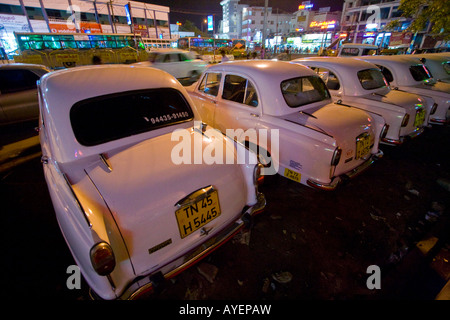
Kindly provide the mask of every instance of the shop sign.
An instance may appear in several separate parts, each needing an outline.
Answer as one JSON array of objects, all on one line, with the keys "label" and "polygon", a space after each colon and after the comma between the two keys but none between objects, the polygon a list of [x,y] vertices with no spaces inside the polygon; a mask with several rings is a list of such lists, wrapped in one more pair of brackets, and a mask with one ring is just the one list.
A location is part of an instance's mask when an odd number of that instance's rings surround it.
[{"label": "shop sign", "polygon": [[[76,30],[74,24],[69,24],[68,25],[66,21],[49,21],[49,25],[51,33],[76,33]],[[102,28],[100,24],[93,22],[86,22],[82,21],[79,23],[80,27],[80,32],[83,33],[102,33]]]},{"label": "shop sign", "polygon": [[327,29],[334,28],[336,23],[336,21],[334,20],[330,21],[321,21],[323,22],[312,21],[310,24],[310,28],[314,28]]}]

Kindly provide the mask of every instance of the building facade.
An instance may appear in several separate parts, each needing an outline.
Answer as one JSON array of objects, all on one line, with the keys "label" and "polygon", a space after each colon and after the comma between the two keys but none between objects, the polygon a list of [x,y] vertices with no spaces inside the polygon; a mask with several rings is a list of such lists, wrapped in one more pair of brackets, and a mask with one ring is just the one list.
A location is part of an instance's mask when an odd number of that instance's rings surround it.
[{"label": "building facade", "polygon": [[[408,28],[411,23],[411,19],[407,19],[401,16],[401,11],[397,10],[400,4],[400,0],[344,0],[343,8],[343,12],[341,20],[341,32],[346,33],[349,42],[358,43],[366,43],[378,45],[381,47],[400,45],[408,45],[411,41],[411,34],[404,31]],[[391,30],[385,30],[386,25],[394,20],[399,20],[398,27]]]},{"label": "building facade", "polygon": [[[17,45],[13,32],[66,33],[135,33],[147,38],[171,38],[169,23],[169,7],[156,5],[134,1],[116,0],[112,1],[104,0],[0,0],[0,41],[2,49],[9,55],[17,52]],[[127,20],[126,4],[129,4],[130,19]]]}]

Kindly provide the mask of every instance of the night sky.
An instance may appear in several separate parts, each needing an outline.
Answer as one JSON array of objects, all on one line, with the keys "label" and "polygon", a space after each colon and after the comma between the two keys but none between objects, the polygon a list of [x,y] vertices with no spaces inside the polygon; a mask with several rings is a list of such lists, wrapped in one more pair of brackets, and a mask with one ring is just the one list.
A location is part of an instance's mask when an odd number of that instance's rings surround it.
[{"label": "night sky", "polygon": [[[198,28],[201,29],[201,21],[206,18],[207,15],[214,14],[216,15],[216,26],[222,18],[222,8],[220,4],[221,0],[139,0],[138,1],[167,6],[170,7],[171,11],[169,18],[172,25],[178,21],[182,23],[186,20],[189,20],[195,23]],[[295,12],[303,0],[268,0],[268,6],[274,9],[278,8],[287,12],[291,13]],[[341,11],[344,0],[310,0],[316,10],[322,7],[331,7],[331,11]],[[241,0],[239,4],[248,4],[256,6],[264,6],[265,0]]]}]

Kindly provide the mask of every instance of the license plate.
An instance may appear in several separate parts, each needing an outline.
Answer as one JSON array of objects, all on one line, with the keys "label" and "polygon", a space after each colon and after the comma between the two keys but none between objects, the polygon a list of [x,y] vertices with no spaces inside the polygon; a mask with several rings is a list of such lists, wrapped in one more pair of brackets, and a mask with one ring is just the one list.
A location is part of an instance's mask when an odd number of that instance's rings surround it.
[{"label": "license plate", "polygon": [[414,124],[415,127],[418,127],[422,125],[425,119],[425,109],[418,109],[416,113]]},{"label": "license plate", "polygon": [[216,218],[221,214],[219,203],[217,189],[212,191],[198,196],[196,200],[186,205],[183,205],[180,209],[176,210],[176,217],[181,238],[184,238],[197,230]]},{"label": "license plate", "polygon": [[292,170],[285,168],[284,175],[287,178],[293,180],[297,182],[300,182],[301,178],[301,174]]},{"label": "license plate", "polygon": [[356,154],[355,158],[356,160],[361,158],[365,155],[370,152],[371,146],[370,135],[367,133],[363,133],[356,138]]}]

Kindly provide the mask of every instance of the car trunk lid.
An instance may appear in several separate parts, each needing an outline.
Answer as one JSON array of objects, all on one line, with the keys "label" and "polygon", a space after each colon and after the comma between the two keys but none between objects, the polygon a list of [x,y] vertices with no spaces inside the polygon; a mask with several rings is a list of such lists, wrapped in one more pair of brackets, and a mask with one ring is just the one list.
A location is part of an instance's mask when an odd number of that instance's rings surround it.
[{"label": "car trunk lid", "polygon": [[[239,215],[246,204],[246,186],[239,166],[233,165],[206,164],[176,165],[172,160],[172,151],[178,143],[171,140],[170,133],[140,143],[126,149],[106,154],[105,159],[111,170],[107,170],[99,165],[86,169],[87,173],[105,200],[121,232],[137,275],[147,274],[189,251],[235,220]],[[189,130],[189,136],[193,139],[200,139],[202,149],[211,142],[196,130]],[[191,143],[186,151],[194,152],[194,145]],[[218,146],[222,140],[218,139]]]}]

